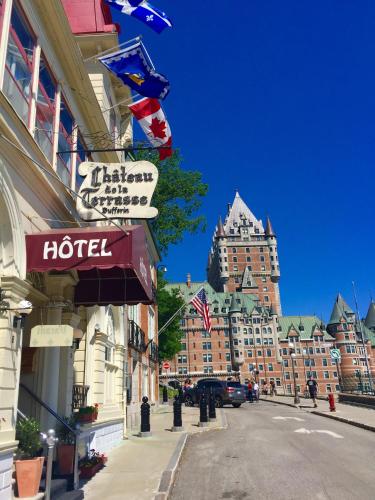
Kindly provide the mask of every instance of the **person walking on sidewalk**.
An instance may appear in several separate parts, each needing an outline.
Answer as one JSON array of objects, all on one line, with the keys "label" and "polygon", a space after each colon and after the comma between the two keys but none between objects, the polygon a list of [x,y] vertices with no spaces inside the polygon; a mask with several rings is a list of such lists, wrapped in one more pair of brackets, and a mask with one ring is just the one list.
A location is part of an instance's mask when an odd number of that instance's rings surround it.
[{"label": "person walking on sidewalk", "polygon": [[248,392],[248,399],[250,403],[253,403],[253,386],[251,382],[249,381],[247,386]]},{"label": "person walking on sidewalk", "polygon": [[276,391],[275,382],[273,379],[270,382],[270,396],[272,396],[276,395]]},{"label": "person walking on sidewalk", "polygon": [[316,379],[315,381],[311,375],[307,383],[307,387],[309,391],[310,396],[313,401],[315,409],[317,406],[316,400],[317,392],[317,384]]},{"label": "person walking on sidewalk", "polygon": [[253,387],[253,388],[254,393],[255,401],[259,402],[259,385],[256,380]]}]

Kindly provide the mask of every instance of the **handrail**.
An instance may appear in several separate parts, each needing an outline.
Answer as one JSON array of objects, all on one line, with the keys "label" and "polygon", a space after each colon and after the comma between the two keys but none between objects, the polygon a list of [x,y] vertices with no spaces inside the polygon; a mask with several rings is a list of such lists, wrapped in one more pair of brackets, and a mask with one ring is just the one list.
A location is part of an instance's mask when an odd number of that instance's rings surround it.
[{"label": "handrail", "polygon": [[[73,486],[76,491],[79,487],[79,469],[78,471],[79,463],[78,443],[79,437],[79,430],[73,429],[70,425],[66,423],[62,417],[61,417],[32,391],[25,385],[20,382],[19,386],[23,389],[37,402],[51,414],[55,418],[59,421],[61,425],[70,431],[74,436],[74,461],[73,482]],[[19,410],[17,411],[21,414]]]},{"label": "handrail", "polygon": [[72,433],[75,435],[77,434],[77,431],[64,421],[65,420],[61,417],[51,408],[34,393],[27,386],[20,382],[19,386],[23,389],[34,399],[42,406],[52,415],[66,428]]}]

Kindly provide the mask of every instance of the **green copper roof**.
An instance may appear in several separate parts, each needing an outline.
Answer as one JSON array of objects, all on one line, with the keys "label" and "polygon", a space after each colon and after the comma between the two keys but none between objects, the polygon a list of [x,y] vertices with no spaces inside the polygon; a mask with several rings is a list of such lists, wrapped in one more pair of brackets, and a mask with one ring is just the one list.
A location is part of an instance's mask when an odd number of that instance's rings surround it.
[{"label": "green copper roof", "polygon": [[[190,288],[184,283],[170,283],[165,287],[168,289],[179,289],[186,303],[189,303],[196,293],[203,287],[205,290],[210,308],[211,314],[215,314],[213,309],[218,308],[220,314],[227,314],[232,306],[233,298],[234,297],[233,311],[232,309],[231,312],[241,312],[242,308],[246,309],[246,314],[252,314],[255,308],[257,307],[257,312],[262,312],[264,308],[258,308],[257,305],[257,297],[252,294],[221,292],[216,292],[211,286],[211,285],[204,281],[205,282],[191,282]],[[237,303],[237,299],[241,300],[240,304]],[[267,312],[265,308],[263,312]],[[222,309],[225,308],[225,313]]]},{"label": "green copper roof", "polygon": [[375,329],[375,304],[372,300],[371,302],[365,319],[365,326],[369,329]]},{"label": "green copper roof", "polygon": [[344,300],[341,295],[342,294],[338,294],[331,315],[328,325],[336,324],[340,323],[342,317],[345,321],[349,321],[348,315],[354,315],[353,311]]},{"label": "green copper roof", "polygon": [[278,322],[280,330],[279,329],[278,333],[280,340],[287,339],[289,333],[292,328],[298,333],[301,340],[311,339],[313,333],[317,328],[322,331],[325,340],[329,341],[333,340],[333,336],[329,335],[321,321],[317,316],[283,316],[279,318]]}]

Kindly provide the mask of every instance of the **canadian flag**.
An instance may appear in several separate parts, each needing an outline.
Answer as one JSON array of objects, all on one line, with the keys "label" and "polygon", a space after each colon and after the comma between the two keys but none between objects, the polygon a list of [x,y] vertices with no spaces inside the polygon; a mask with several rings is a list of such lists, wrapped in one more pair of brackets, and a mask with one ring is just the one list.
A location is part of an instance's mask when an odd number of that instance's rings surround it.
[{"label": "canadian flag", "polygon": [[128,106],[130,110],[139,123],[145,134],[153,146],[159,147],[159,153],[160,161],[172,155],[172,138],[170,128],[160,104],[158,100],[154,98],[144,98],[139,101]]}]

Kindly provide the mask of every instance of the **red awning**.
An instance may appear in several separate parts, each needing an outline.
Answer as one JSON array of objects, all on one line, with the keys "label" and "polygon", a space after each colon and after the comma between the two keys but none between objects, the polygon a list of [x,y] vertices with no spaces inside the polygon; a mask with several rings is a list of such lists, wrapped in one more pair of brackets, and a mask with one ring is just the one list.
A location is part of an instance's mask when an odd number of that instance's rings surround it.
[{"label": "red awning", "polygon": [[27,261],[27,272],[40,272],[55,271],[60,272],[74,270],[78,271],[79,281],[75,289],[75,305],[79,306],[136,304],[141,303],[150,304],[154,302],[153,297],[151,274],[145,233],[143,227],[139,225],[124,227],[128,234],[112,227],[95,227],[52,230],[35,234],[26,235]]}]

